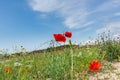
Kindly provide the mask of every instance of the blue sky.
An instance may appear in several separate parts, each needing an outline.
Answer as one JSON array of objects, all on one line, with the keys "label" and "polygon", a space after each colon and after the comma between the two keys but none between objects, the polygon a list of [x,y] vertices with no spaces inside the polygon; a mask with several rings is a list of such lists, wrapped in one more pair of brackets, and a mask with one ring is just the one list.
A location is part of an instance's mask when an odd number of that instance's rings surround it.
[{"label": "blue sky", "polygon": [[36,49],[40,49],[48,45],[46,45],[40,46],[45,42],[49,42],[47,41],[53,40],[53,34],[56,33],[62,33],[66,31],[71,31],[73,34],[72,41],[77,43],[82,42],[88,40],[90,36],[94,39],[97,38],[97,34],[102,32],[105,31],[109,30],[115,34],[120,34],[120,8],[119,10],[120,4],[120,0],[1,0],[0,3],[0,34],[1,38],[0,39],[0,50],[5,49],[14,50],[12,49],[16,46],[24,46],[28,51]]}]

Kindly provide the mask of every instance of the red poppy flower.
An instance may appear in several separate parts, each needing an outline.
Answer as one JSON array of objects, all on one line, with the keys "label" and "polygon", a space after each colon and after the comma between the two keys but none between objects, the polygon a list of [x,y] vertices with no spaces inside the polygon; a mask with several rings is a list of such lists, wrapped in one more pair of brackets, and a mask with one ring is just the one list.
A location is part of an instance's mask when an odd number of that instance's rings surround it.
[{"label": "red poppy flower", "polygon": [[90,71],[94,72],[98,72],[101,68],[101,64],[97,61],[92,61],[94,62],[91,62],[89,67]]},{"label": "red poppy flower", "polygon": [[53,34],[55,40],[59,42],[65,42],[66,40],[65,36],[64,36],[61,34]]},{"label": "red poppy flower", "polygon": [[11,73],[12,71],[12,69],[10,67],[6,67],[5,69],[6,73]]},{"label": "red poppy flower", "polygon": [[69,38],[73,37],[72,36],[72,33],[67,31],[66,33],[65,31],[65,36]]}]

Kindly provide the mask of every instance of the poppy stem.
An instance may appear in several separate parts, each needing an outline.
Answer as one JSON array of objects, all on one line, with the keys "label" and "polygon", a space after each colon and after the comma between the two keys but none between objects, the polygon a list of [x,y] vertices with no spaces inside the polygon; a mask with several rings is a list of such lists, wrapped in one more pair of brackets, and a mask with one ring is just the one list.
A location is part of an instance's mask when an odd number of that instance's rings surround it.
[{"label": "poppy stem", "polygon": [[73,54],[72,43],[70,39],[69,41],[70,50],[71,58],[71,65],[70,76],[70,80],[73,80]]}]

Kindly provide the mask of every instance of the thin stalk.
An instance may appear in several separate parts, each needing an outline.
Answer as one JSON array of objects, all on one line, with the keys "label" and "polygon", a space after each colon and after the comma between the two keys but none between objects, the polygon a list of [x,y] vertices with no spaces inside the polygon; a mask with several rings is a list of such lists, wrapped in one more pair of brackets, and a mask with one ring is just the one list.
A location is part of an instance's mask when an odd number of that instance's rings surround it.
[{"label": "thin stalk", "polygon": [[71,65],[70,76],[70,80],[73,80],[73,54],[72,43],[70,39],[69,41],[70,50],[71,58]]}]

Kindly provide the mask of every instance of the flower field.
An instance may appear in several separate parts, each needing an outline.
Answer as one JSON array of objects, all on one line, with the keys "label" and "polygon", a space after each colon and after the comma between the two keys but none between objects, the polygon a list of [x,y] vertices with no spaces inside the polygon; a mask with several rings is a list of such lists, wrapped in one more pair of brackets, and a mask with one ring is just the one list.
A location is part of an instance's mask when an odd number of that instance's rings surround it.
[{"label": "flower field", "polygon": [[[0,57],[0,80],[94,80],[90,78],[98,73],[104,74],[108,70],[110,71],[114,69],[114,68],[110,63],[118,62],[119,64],[120,58],[120,38],[119,41],[115,41],[110,39],[104,40],[106,38],[102,37],[101,40],[102,38],[102,42],[99,42],[99,41],[94,45],[90,45],[86,44],[85,46],[80,46],[76,45],[76,46],[73,45],[71,40],[70,40],[72,37],[72,33],[70,32],[66,32],[63,34],[53,34],[53,38],[54,38],[56,42],[63,43],[67,42],[68,40],[68,47],[64,46],[57,48],[56,47],[52,48],[51,49],[50,51],[44,50],[44,51],[40,53],[40,52],[33,53],[23,52],[19,55],[17,55],[18,53],[15,54],[7,57],[4,55]],[[95,80],[111,80],[109,79],[99,79],[99,76],[95,76],[96,79]],[[116,78],[112,80],[119,80],[120,78],[120,77],[116,77]],[[117,75],[120,76],[120,72]],[[109,72],[106,73],[109,74]]]}]

